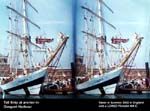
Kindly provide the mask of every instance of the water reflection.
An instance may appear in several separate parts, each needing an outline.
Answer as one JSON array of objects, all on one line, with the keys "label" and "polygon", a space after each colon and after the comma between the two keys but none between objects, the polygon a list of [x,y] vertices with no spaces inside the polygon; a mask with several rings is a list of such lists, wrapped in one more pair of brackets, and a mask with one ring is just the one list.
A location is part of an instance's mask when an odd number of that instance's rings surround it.
[{"label": "water reflection", "polygon": [[[21,95],[5,95],[4,99],[150,99],[150,94],[123,94],[107,95],[87,95],[83,94],[77,95],[69,94],[71,95],[33,95],[29,96]],[[0,99],[3,99],[2,95],[0,95]]]}]

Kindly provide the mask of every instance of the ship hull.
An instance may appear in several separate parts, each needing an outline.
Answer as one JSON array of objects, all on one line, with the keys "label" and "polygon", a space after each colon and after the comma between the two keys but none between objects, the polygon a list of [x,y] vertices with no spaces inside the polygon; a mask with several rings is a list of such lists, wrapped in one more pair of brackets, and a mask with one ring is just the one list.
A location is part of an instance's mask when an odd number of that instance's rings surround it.
[{"label": "ship hull", "polygon": [[43,68],[39,70],[24,76],[20,77],[17,78],[12,81],[0,86],[4,93],[5,92],[7,94],[24,94],[28,95],[33,94],[39,94],[41,86],[41,85],[44,81],[45,77],[47,73],[47,68]]},{"label": "ship hull", "polygon": [[114,70],[104,74],[97,77],[95,77],[83,83],[77,85],[77,90],[82,93],[91,94],[114,94],[116,90],[116,86],[119,81],[119,80],[121,76],[122,75],[123,75],[122,67],[118,68]]}]

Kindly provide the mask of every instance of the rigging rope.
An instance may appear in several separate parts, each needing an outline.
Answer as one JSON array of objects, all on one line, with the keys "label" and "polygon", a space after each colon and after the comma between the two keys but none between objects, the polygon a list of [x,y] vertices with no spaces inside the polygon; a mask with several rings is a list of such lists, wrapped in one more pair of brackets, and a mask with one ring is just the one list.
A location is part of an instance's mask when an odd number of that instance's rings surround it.
[{"label": "rigging rope", "polygon": [[57,72],[56,71],[56,69],[60,60],[60,58],[64,49],[66,45],[66,43],[65,43],[62,48],[58,55],[57,59],[55,61],[53,60],[55,62],[52,62],[51,66],[55,66],[54,69],[53,73]]},{"label": "rigging rope", "polygon": [[128,71],[124,70],[124,74],[126,72],[128,75],[131,71],[131,68],[135,59],[136,56],[140,46],[139,44],[138,47],[136,49],[134,54],[132,58],[127,65],[128,67],[129,65]]}]

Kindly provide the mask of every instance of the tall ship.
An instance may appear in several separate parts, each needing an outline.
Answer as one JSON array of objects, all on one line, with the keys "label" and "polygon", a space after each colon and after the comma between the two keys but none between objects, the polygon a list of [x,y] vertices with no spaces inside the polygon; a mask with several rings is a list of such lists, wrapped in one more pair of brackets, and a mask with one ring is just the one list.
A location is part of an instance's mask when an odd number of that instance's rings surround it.
[{"label": "tall ship", "polygon": [[[49,52],[49,48],[42,47],[38,44],[40,44],[53,41],[53,39],[40,38],[36,38],[36,43],[32,41],[31,29],[30,25],[38,30],[40,30],[40,26],[33,22],[29,17],[29,9],[35,12],[36,13],[38,13],[38,10],[27,0],[19,0],[17,3],[17,0],[13,1],[7,6],[6,6],[9,12],[10,12],[9,17],[9,22],[10,26],[8,31],[5,31],[8,33],[10,42],[10,49],[9,49],[5,51],[9,51],[8,59],[9,63],[9,70],[7,73],[9,72],[8,77],[7,79],[3,79],[1,82],[0,89],[3,93],[8,94],[23,94],[27,95],[34,94],[39,94],[42,85],[45,79],[45,78],[48,74],[48,67],[58,61],[58,57],[62,52],[64,48],[69,37],[60,32],[59,35],[60,39],[54,51]],[[44,59],[40,56],[37,58],[43,60],[42,64],[35,63],[39,60],[34,60],[34,57],[37,56],[37,51],[41,51],[48,52],[48,54]]]},{"label": "tall ship", "polygon": [[[85,35],[86,40],[85,41],[85,47],[84,52],[85,50],[84,56],[80,56],[80,58],[77,54],[78,59],[76,62],[76,74],[81,76],[77,76],[77,83],[76,88],[80,93],[93,94],[114,94],[116,90],[116,87],[121,77],[123,77],[124,73],[123,68],[126,67],[126,64],[131,57],[132,56],[136,53],[140,46],[143,37],[141,37],[137,34],[135,34],[135,41],[132,46],[130,50],[126,51],[126,53],[122,51],[123,48],[118,45],[118,47],[112,44],[118,44],[125,43],[129,40],[127,39],[123,39],[114,37],[111,39],[112,43],[107,42],[107,38],[104,33],[103,30],[103,23],[104,23],[109,26],[115,30],[116,30],[116,27],[104,19],[102,16],[101,10],[102,6],[104,6],[110,11],[113,13],[112,9],[103,1],[101,0],[97,0],[98,5],[98,13],[96,13],[92,10],[86,6],[81,6],[81,7],[85,12],[84,21],[85,19],[85,29],[86,30],[82,31]],[[95,31],[90,31],[88,25],[89,21],[94,23],[94,19],[92,18],[96,18],[97,21],[98,19],[98,27],[100,35],[97,36],[97,35],[93,33]],[[118,56],[117,56],[113,58],[112,53],[110,52],[115,50],[116,51],[121,52],[122,55],[119,59]],[[94,71],[94,69],[95,61],[96,61],[98,65],[97,72]],[[92,16],[93,17],[89,18],[88,14],[91,14]],[[118,61],[113,64],[112,66],[113,61]],[[108,60],[113,59],[112,62]],[[110,51],[108,47],[110,47],[111,51]],[[83,61],[85,61],[84,65]]]}]

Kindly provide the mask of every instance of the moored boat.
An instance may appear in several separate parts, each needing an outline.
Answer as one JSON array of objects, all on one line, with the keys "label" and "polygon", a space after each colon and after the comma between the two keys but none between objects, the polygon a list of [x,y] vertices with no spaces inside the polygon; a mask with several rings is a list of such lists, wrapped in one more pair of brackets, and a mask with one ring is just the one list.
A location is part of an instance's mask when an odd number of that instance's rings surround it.
[{"label": "moored boat", "polygon": [[[18,4],[21,4],[21,11],[16,9],[18,9],[18,8],[16,4],[14,4],[18,2],[13,2],[8,6],[6,6],[10,13],[9,19],[10,23],[10,31],[6,31],[9,35],[11,42],[10,40],[9,59],[9,74],[8,78],[5,79],[1,81],[0,89],[2,90],[2,93],[11,94],[23,94],[27,95],[34,94],[39,94],[40,92],[41,86],[44,82],[45,78],[48,74],[48,66],[53,62],[56,57],[63,49],[69,37],[64,35],[63,33],[59,33],[60,39],[60,40],[54,52],[50,54],[49,54],[45,61],[41,62],[44,64],[38,66],[34,63],[33,58],[34,60],[33,54],[34,52],[33,47],[39,49],[39,51],[44,51],[47,49],[41,47],[33,42],[32,42],[30,33],[29,24],[34,26],[38,29],[40,30],[40,26],[36,24],[28,18],[27,10],[28,6],[36,12],[38,12],[36,8],[27,0],[19,0]],[[54,40],[52,39],[41,39],[37,42],[39,43],[39,41],[46,42],[51,42]],[[15,25],[12,24],[14,23]],[[18,29],[19,26],[19,31]]]},{"label": "moored boat", "polygon": [[[82,71],[77,71],[77,76],[79,72],[80,73],[83,73],[80,75],[87,76],[88,79],[84,81],[77,84],[76,87],[79,92],[89,94],[114,94],[116,90],[116,87],[120,79],[123,75],[124,72],[123,69],[124,66],[134,52],[137,51],[140,45],[143,38],[136,34],[136,37],[135,42],[129,51],[121,58],[116,58],[118,57],[112,58],[115,60],[120,59],[118,63],[113,66],[110,65],[108,61],[110,56],[111,59],[112,54],[107,50],[107,46],[111,47],[114,50],[119,51],[120,49],[121,48],[116,48],[113,44],[119,44],[128,42],[129,39],[114,38],[110,39],[112,40],[112,44],[109,43],[106,38],[107,38],[103,31],[103,22],[110,26],[111,28],[116,29],[116,27],[104,19],[102,16],[101,9],[103,4],[106,8],[107,8],[112,12],[113,12],[112,9],[105,4],[104,1],[98,0],[98,14],[89,8],[85,6],[81,6],[82,9],[85,10],[85,14],[84,18],[85,22],[85,27],[86,25],[85,31],[81,31],[85,34],[86,38],[85,47],[85,51],[84,55],[85,59],[85,69],[79,68],[80,66],[79,67],[77,66],[77,69],[81,70],[82,69]],[[88,22],[92,22],[93,22],[93,23],[89,23],[89,24],[93,24],[94,23],[93,21],[93,19],[95,16],[98,20],[98,27],[100,35],[101,36],[98,36],[92,33],[88,27]],[[98,68],[99,72],[97,73],[96,73],[93,71],[94,67],[94,61],[98,62]],[[86,14],[88,13],[92,14],[92,17],[91,18],[87,18],[90,16]],[[95,55],[97,54],[99,59],[96,59]],[[81,65],[80,64],[76,63],[76,65]]]}]

